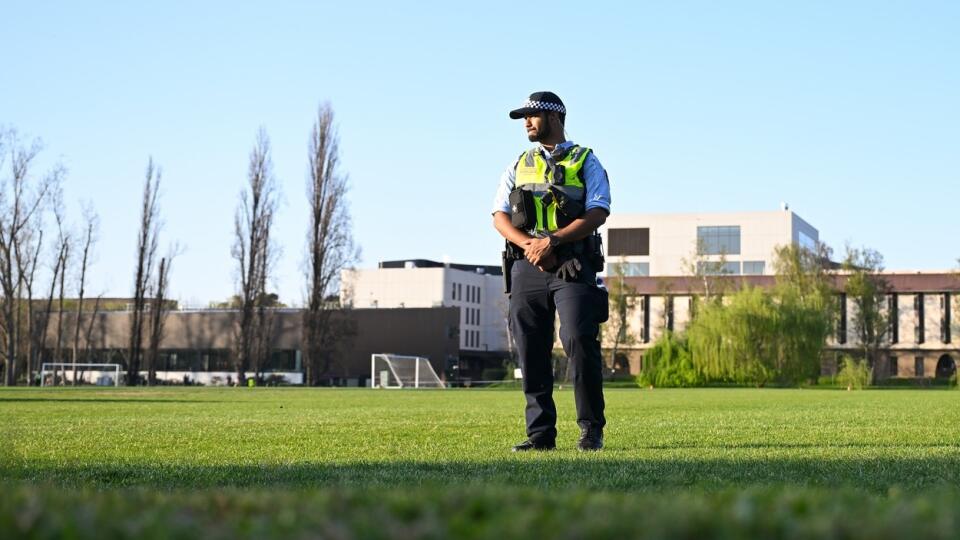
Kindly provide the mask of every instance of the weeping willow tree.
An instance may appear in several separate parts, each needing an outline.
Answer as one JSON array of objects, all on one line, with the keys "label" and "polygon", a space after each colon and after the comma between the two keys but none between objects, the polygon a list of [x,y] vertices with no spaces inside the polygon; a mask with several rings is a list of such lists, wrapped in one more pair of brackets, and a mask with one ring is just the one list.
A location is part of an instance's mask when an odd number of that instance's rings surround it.
[{"label": "weeping willow tree", "polygon": [[708,380],[758,384],[762,386],[774,381],[783,384],[796,384],[817,376],[822,351],[832,326],[830,277],[823,264],[824,255],[794,246],[778,248],[776,261],[777,281],[775,288],[767,289],[745,286],[736,293],[726,296],[723,302],[704,302],[687,329],[688,344],[695,366]]},{"label": "weeping willow tree", "polygon": [[640,386],[673,387],[688,387],[702,385],[707,381],[693,363],[686,339],[683,335],[677,335],[672,332],[667,331],[660,336],[654,345],[643,355],[643,367],[636,380]]},{"label": "weeping willow tree", "polygon": [[720,303],[705,303],[686,330],[691,354],[699,370],[710,380],[758,384],[762,386],[777,377],[776,361],[779,318],[772,296],[761,288],[745,287]]},{"label": "weeping willow tree", "polygon": [[834,303],[835,292],[829,266],[831,252],[827,246],[819,243],[814,251],[794,245],[782,246],[776,250],[775,267],[777,283],[773,291],[780,308],[781,328],[778,368],[786,380],[799,382],[807,378],[814,378],[819,374],[820,362],[826,341],[832,330],[835,316]]}]

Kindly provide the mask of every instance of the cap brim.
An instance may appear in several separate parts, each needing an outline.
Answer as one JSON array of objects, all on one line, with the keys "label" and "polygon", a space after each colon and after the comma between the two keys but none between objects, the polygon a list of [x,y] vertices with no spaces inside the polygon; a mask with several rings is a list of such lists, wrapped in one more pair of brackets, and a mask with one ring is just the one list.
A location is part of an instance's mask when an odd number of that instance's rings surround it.
[{"label": "cap brim", "polygon": [[520,119],[532,114],[535,115],[540,113],[542,109],[538,109],[530,107],[524,107],[510,111],[509,116],[512,119]]}]

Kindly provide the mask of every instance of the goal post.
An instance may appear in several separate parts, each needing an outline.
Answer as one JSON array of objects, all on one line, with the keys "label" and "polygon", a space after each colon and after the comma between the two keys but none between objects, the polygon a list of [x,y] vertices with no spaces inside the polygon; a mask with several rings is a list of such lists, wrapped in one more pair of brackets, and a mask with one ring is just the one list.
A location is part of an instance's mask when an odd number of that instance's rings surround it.
[{"label": "goal post", "polygon": [[371,388],[445,388],[445,384],[439,377],[427,358],[414,356],[408,356],[389,354],[372,354],[371,359]]},{"label": "goal post", "polygon": [[87,384],[99,386],[112,386],[119,387],[120,381],[121,365],[114,363],[74,363],[53,362],[42,364],[40,375],[40,386],[47,386],[47,375],[51,376],[51,384],[56,386],[58,377],[66,383],[73,385],[82,384]]}]

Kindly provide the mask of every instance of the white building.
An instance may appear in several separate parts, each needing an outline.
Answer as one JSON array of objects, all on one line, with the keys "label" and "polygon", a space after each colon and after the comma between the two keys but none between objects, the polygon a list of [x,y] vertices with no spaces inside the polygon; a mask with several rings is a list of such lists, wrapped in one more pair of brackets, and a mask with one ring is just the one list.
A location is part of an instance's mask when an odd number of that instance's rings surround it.
[{"label": "white building", "polygon": [[507,304],[500,267],[446,263],[417,259],[381,262],[378,268],[347,270],[341,274],[341,303],[358,308],[403,308],[456,307],[460,308],[460,349],[465,352],[501,352],[509,350],[506,324]]},{"label": "white building", "polygon": [[[736,275],[773,275],[774,248],[792,243],[813,249],[819,240],[819,233],[815,228],[784,206],[784,210],[767,212],[663,214],[612,214],[601,231],[608,261],[607,275],[611,274],[612,265],[623,264],[625,274],[631,276],[673,276],[690,275],[690,264],[716,264],[709,272]],[[697,257],[697,246],[701,246],[702,255]]]}]

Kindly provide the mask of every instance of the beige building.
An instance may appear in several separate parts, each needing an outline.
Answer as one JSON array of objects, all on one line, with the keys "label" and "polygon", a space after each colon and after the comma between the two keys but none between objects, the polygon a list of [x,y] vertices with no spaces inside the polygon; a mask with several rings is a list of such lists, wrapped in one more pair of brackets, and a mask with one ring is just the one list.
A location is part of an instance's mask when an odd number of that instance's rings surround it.
[{"label": "beige building", "polygon": [[507,303],[500,267],[437,262],[420,259],[381,262],[377,268],[344,270],[341,276],[341,304],[358,308],[407,308],[456,307],[460,312],[459,340],[461,350],[466,354],[485,352],[504,352],[509,350],[506,322]]},{"label": "beige building", "polygon": [[601,229],[608,262],[607,275],[613,274],[616,265],[623,265],[624,274],[630,276],[680,276],[692,273],[691,266],[702,265],[702,272],[735,275],[773,275],[774,250],[777,246],[794,244],[814,249],[819,240],[819,231],[784,206],[783,210],[770,212],[640,214],[612,214]]}]

